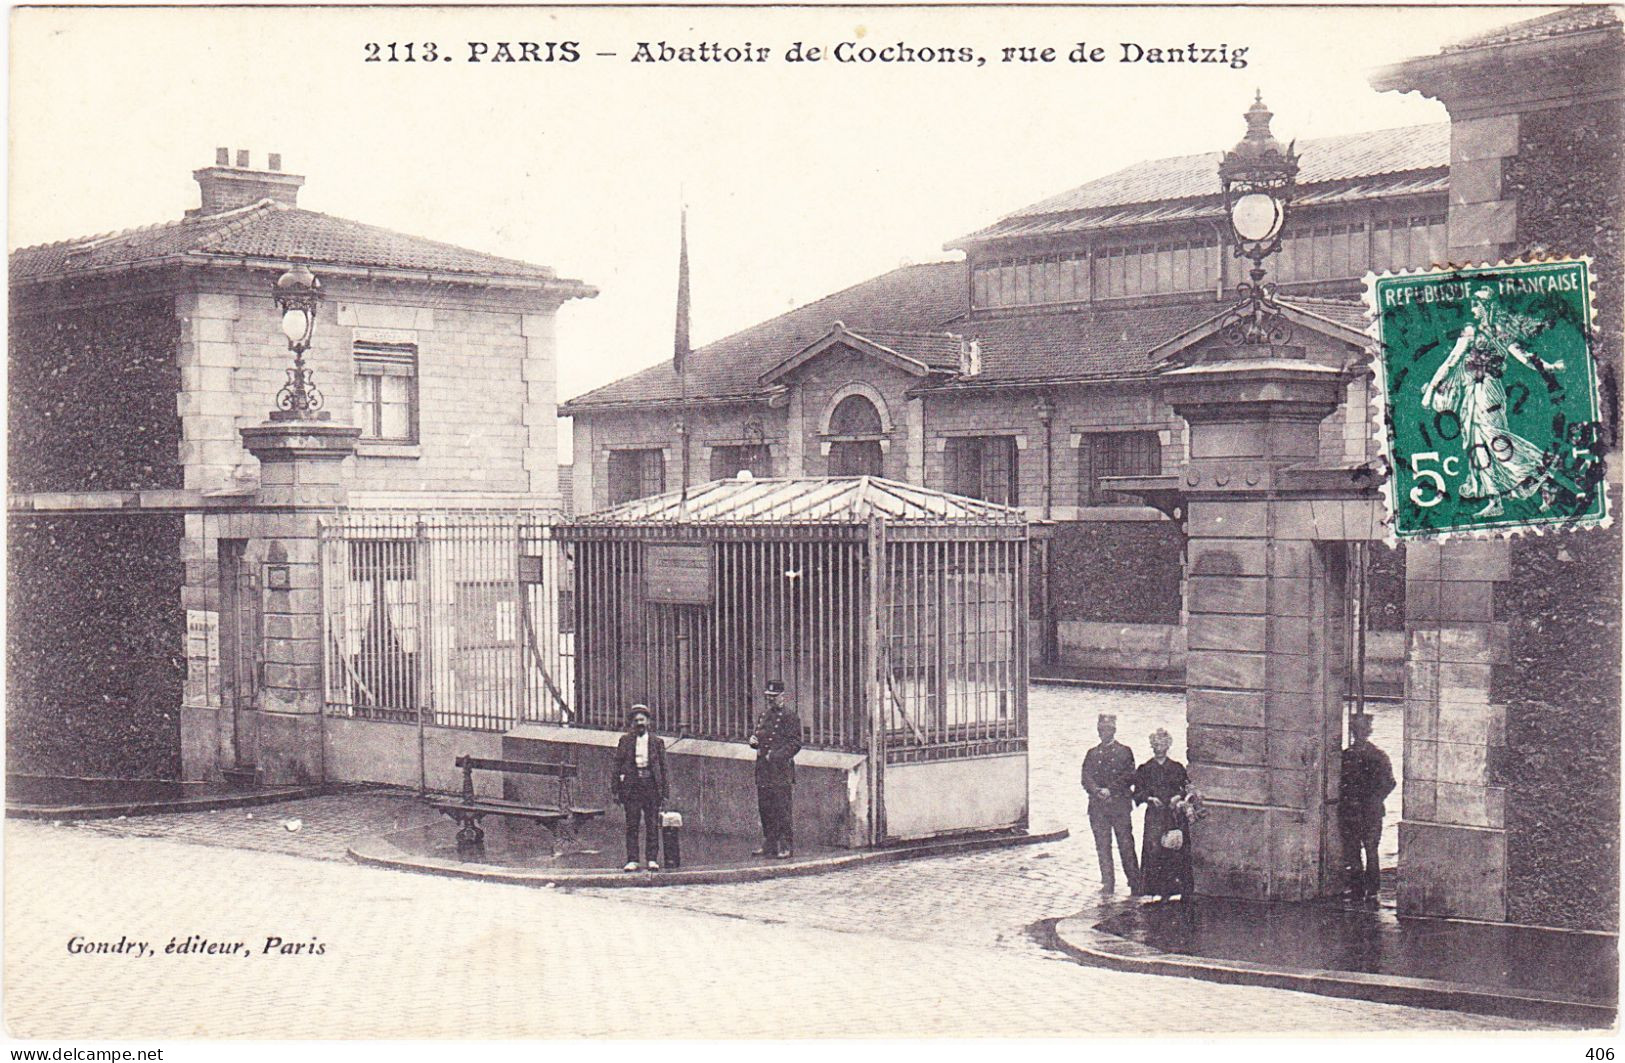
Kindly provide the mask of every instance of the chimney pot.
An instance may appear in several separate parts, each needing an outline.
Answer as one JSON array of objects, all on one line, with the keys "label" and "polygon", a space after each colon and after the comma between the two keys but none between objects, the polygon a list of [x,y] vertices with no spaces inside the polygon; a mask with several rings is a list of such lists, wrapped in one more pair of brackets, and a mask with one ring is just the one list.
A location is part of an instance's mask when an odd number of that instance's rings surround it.
[{"label": "chimney pot", "polygon": [[225,166],[229,165],[230,159],[230,150],[226,147],[220,147],[216,149],[215,158],[215,164],[218,166]]},{"label": "chimney pot", "polygon": [[248,150],[243,149],[239,149],[236,154],[236,166],[239,168],[250,168],[250,154]]},{"label": "chimney pot", "polygon": [[271,171],[280,171],[282,166],[281,154],[277,153],[270,153],[268,156],[268,169]]}]

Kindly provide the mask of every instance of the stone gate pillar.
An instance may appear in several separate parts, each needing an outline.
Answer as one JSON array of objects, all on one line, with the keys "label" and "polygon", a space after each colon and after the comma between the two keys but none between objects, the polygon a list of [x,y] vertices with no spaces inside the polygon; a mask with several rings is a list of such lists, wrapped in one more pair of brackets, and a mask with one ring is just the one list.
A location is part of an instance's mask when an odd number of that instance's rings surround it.
[{"label": "stone gate pillar", "polygon": [[1328,784],[1327,759],[1339,747],[1343,688],[1343,544],[1317,541],[1317,521],[1339,526],[1332,539],[1343,539],[1341,501],[1308,499],[1285,483],[1284,468],[1316,461],[1320,422],[1335,410],[1347,380],[1342,370],[1305,360],[1296,348],[1254,348],[1215,352],[1203,363],[1163,374],[1163,395],[1189,425],[1189,456],[1179,478],[1187,503],[1188,563],[1187,747],[1193,784],[1206,796],[1208,812],[1193,850],[1198,893],[1289,901],[1317,896],[1336,888],[1339,857],[1332,815],[1336,780]]},{"label": "stone gate pillar", "polygon": [[321,421],[291,419],[240,429],[245,446],[260,462],[260,483],[253,526],[263,567],[260,578],[263,676],[256,707],[258,780],[262,784],[310,783],[324,781],[320,714],[324,709],[319,517],[343,506],[347,498],[342,461],[353,454],[360,429]]}]

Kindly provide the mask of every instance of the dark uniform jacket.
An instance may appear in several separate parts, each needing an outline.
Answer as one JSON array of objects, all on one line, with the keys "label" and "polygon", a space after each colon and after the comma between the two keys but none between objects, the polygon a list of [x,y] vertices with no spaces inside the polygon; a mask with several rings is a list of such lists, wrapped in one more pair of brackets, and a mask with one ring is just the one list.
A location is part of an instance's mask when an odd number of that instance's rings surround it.
[{"label": "dark uniform jacket", "polygon": [[1342,754],[1339,796],[1339,819],[1349,822],[1368,825],[1381,823],[1385,813],[1384,798],[1397,787],[1390,760],[1382,751],[1368,741],[1360,741],[1345,749]]},{"label": "dark uniform jacket", "polygon": [[[1130,748],[1114,740],[1110,743],[1102,743],[1086,752],[1081,771],[1081,781],[1089,796],[1091,811],[1098,806],[1103,809],[1124,810],[1131,808],[1130,785],[1136,772],[1136,762]],[[1110,789],[1110,797],[1105,799],[1098,797],[1095,792],[1099,788]]]},{"label": "dark uniform jacket", "polygon": [[756,774],[758,781],[792,782],[794,778],[793,758],[802,746],[802,726],[798,714],[782,700],[779,705],[768,708],[759,719],[753,735],[757,744]]},{"label": "dark uniform jacket", "polygon": [[[628,780],[636,779],[638,770],[636,763],[636,742],[638,737],[635,733],[629,732],[622,735],[617,745],[613,764],[611,789],[617,800],[622,800]],[[667,774],[664,758],[665,749],[663,740],[651,731],[649,735],[649,766],[659,799],[663,802],[669,797]]]}]

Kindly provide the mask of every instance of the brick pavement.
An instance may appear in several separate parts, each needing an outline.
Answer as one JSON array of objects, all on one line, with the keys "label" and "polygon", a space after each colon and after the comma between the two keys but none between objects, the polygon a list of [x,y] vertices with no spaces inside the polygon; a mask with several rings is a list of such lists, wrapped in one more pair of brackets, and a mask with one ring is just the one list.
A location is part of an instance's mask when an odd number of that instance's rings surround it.
[{"label": "brick pavement", "polygon": [[[654,916],[626,899],[412,875],[279,854],[14,821],[6,824],[6,1021],[12,1035],[33,1038],[556,1036],[1009,1036],[1144,1032],[1148,1000],[1189,1032],[1512,1029],[1525,1024],[1264,989],[1115,973],[1013,950],[954,941],[951,931],[929,942],[672,910]],[[65,946],[75,933],[103,941],[126,936],[164,946],[173,934],[252,942],[256,956],[72,956]],[[323,955],[258,955],[266,935],[324,944]],[[652,956],[665,973],[655,991],[624,992],[628,971],[648,971]]]}]

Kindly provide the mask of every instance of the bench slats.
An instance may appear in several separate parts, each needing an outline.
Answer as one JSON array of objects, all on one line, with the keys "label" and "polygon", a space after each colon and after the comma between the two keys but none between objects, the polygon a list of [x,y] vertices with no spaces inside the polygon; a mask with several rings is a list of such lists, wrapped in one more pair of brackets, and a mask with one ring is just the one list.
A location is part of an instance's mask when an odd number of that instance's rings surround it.
[{"label": "bench slats", "polygon": [[466,770],[499,771],[506,773],[525,774],[573,778],[578,775],[578,765],[550,762],[531,762],[461,756],[455,760],[456,767]]}]

